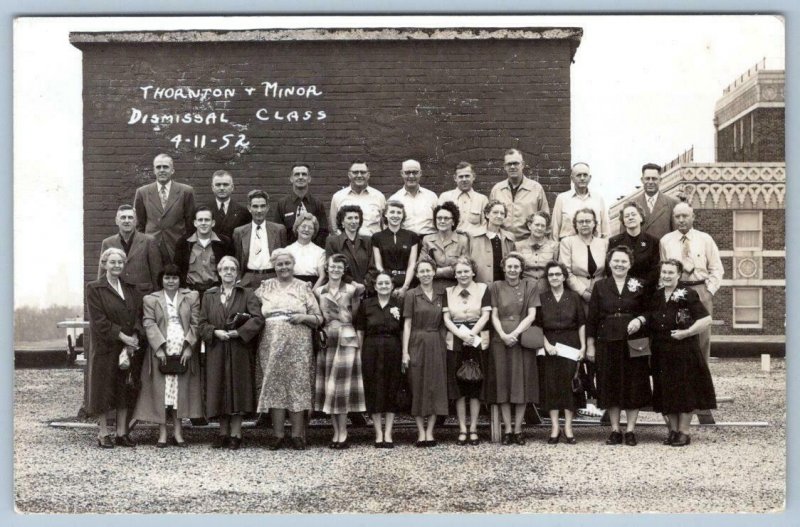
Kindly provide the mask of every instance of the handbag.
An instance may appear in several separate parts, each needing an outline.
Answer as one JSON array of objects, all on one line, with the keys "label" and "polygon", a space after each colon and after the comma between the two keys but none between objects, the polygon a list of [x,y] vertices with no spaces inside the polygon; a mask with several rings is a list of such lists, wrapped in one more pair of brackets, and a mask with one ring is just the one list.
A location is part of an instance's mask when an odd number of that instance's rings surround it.
[{"label": "handbag", "polygon": [[534,349],[541,349],[544,345],[544,338],[542,328],[538,326],[531,326],[520,335],[520,343],[523,348]]},{"label": "handbag", "polygon": [[412,406],[412,397],[405,374],[400,382],[397,390],[394,395],[394,401],[396,406],[396,410],[400,413],[406,413],[410,411]]},{"label": "handbag", "polygon": [[629,339],[627,342],[629,354],[629,358],[635,358],[647,356],[651,355],[650,345],[650,341],[648,337],[644,337],[640,338],[634,339]]},{"label": "handbag", "polygon": [[167,355],[165,361],[160,361],[158,366],[160,373],[164,374],[176,375],[185,374],[188,370],[188,364],[182,364],[181,359],[182,355]]},{"label": "handbag", "polygon": [[473,359],[464,360],[456,373],[456,378],[462,382],[473,383],[477,383],[483,381],[483,376],[479,363]]},{"label": "handbag", "polygon": [[224,325],[224,329],[228,331],[236,330],[249,321],[253,316],[249,313],[243,313],[233,313],[229,315]]},{"label": "handbag", "polygon": [[327,351],[327,335],[325,331],[321,329],[315,329],[312,333],[312,343],[313,351],[315,355],[321,352],[324,353]]}]

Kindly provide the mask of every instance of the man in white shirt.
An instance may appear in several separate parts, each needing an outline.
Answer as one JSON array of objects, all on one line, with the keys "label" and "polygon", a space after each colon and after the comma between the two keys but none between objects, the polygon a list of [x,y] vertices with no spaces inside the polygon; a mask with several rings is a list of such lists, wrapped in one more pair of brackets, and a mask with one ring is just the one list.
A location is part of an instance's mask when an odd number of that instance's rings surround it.
[{"label": "man in white shirt", "polygon": [[485,219],[483,213],[484,209],[488,203],[488,198],[484,195],[477,192],[473,189],[475,178],[473,166],[464,160],[457,165],[454,178],[457,188],[442,193],[437,203],[442,204],[448,200],[454,203],[459,207],[460,219],[457,230],[471,236],[480,231],[481,226],[485,224]]},{"label": "man in white shirt", "polygon": [[275,273],[270,257],[271,253],[278,248],[285,247],[287,243],[286,230],[284,226],[266,220],[269,210],[269,197],[267,193],[261,190],[253,190],[248,195],[248,209],[252,217],[252,222],[235,229],[233,235],[234,248],[236,257],[240,264],[242,276],[241,285],[245,287],[255,288],[259,286],[262,280],[274,277]]},{"label": "man in white shirt", "polygon": [[551,223],[554,240],[558,241],[568,236],[576,234],[572,221],[576,212],[584,208],[589,208],[593,210],[598,220],[597,231],[601,237],[607,238],[610,233],[610,223],[606,206],[602,197],[598,194],[592,194],[589,190],[589,183],[592,177],[589,165],[584,162],[579,162],[572,165],[571,176],[573,188],[558,195],[554,204]]},{"label": "man in white shirt", "polygon": [[[704,232],[693,229],[694,216],[692,207],[682,202],[676,205],[673,210],[673,221],[678,229],[665,235],[660,242],[661,260],[674,259],[682,262],[684,268],[682,273],[680,285],[691,287],[696,291],[709,314],[713,316],[713,296],[720,287],[724,272],[717,245],[711,236]],[[710,327],[698,335],[700,348],[707,360],[710,353]]]},{"label": "man in white shirt", "polygon": [[524,176],[525,163],[521,152],[516,149],[508,149],[504,155],[504,169],[508,177],[505,181],[495,184],[489,195],[489,200],[498,200],[506,205],[507,211],[504,227],[513,234],[516,240],[522,240],[528,238],[530,234],[527,221],[531,214],[540,211],[549,212],[549,207],[543,187],[537,182]]},{"label": "man in white shirt", "polygon": [[421,236],[434,233],[433,212],[438,203],[438,199],[435,193],[420,186],[420,181],[422,177],[421,165],[418,161],[410,159],[403,162],[401,168],[401,176],[404,182],[404,186],[390,197],[389,201],[398,201],[404,204],[405,212],[405,219],[403,227]]},{"label": "man in white shirt", "polygon": [[363,222],[359,231],[361,235],[369,236],[381,230],[380,219],[386,203],[386,199],[380,191],[368,186],[370,176],[367,164],[361,160],[356,160],[351,164],[348,174],[350,185],[338,191],[331,197],[330,222],[331,228],[337,225],[336,218],[339,208],[348,204],[357,205],[361,208],[363,216]]}]

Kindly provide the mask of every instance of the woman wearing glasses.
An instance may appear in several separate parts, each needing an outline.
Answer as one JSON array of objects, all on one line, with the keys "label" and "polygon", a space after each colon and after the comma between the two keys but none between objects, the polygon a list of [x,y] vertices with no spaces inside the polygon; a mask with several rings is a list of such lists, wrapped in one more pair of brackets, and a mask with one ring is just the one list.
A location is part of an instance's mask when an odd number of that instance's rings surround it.
[{"label": "woman wearing glasses", "polygon": [[433,259],[437,266],[436,275],[433,282],[436,289],[443,290],[456,284],[454,269],[457,258],[469,255],[469,239],[467,235],[454,231],[460,220],[460,212],[457,206],[450,200],[434,208],[433,216],[437,232],[423,237],[422,242],[422,253]]}]

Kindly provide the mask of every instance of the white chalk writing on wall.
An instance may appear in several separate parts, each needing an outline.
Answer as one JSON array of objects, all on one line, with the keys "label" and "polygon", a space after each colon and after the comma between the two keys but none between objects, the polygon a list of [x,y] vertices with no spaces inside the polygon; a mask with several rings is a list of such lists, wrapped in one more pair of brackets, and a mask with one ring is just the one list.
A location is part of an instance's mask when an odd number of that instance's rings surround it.
[{"label": "white chalk writing on wall", "polygon": [[[167,139],[177,148],[189,148],[198,149],[215,148],[219,150],[233,149],[241,153],[250,149],[250,141],[245,133],[249,128],[250,122],[233,122],[223,110],[229,108],[232,101],[253,98],[297,100],[297,108],[280,108],[260,107],[254,110],[255,123],[295,123],[326,120],[328,116],[327,110],[315,108],[304,108],[304,102],[323,97],[323,91],[314,84],[300,85],[283,84],[273,81],[264,81],[256,85],[235,87],[193,86],[159,86],[151,85],[139,86],[138,90],[143,102],[141,106],[131,106],[127,118],[128,126],[152,126],[153,131],[160,132],[185,125],[194,125],[192,130],[175,129],[176,133]],[[152,103],[184,102],[186,101],[202,102],[202,108],[185,111],[185,106],[178,111],[164,107],[146,109]],[[204,133],[196,131],[198,127],[230,128],[233,133]]]}]

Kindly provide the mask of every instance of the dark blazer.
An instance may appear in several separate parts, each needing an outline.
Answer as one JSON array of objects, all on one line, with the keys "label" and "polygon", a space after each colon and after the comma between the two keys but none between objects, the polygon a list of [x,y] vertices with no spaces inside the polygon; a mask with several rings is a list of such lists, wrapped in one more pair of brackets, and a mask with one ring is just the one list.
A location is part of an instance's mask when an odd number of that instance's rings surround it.
[{"label": "dark blazer", "polygon": [[134,199],[134,206],[137,218],[137,230],[153,235],[158,242],[166,261],[171,261],[174,256],[175,245],[179,238],[194,231],[193,218],[195,206],[193,190],[191,186],[172,180],[166,206],[162,207],[156,182],[139,187],[136,191]]},{"label": "dark blazer", "polygon": [[[174,262],[180,270],[181,282],[185,285],[189,268],[192,249],[196,241],[188,241],[195,233],[190,236],[184,236],[177,242]],[[225,236],[217,234],[218,240],[211,240],[211,248],[217,264],[223,256],[229,255],[234,256],[233,243],[231,239]]]},{"label": "dark blazer", "polygon": [[[233,235],[234,252],[236,258],[240,264],[240,274],[243,275],[247,272],[252,224],[252,222],[235,229]],[[268,247],[271,254],[274,250],[287,246],[286,230],[284,226],[266,220],[264,223],[268,239]]]},{"label": "dark blazer", "polygon": [[296,217],[296,211],[301,201],[308,212],[317,218],[319,225],[319,229],[312,241],[319,246],[323,248],[329,232],[326,209],[322,201],[307,193],[301,200],[294,192],[290,190],[289,194],[277,202],[270,212],[272,216],[271,220],[276,223],[283,224],[287,231],[287,237],[289,245],[298,239],[293,230]]},{"label": "dark blazer", "polygon": [[87,367],[87,373],[89,378],[86,405],[87,412],[91,415],[97,415],[112,409],[131,407],[135,404],[136,394],[124,386],[124,376],[119,368],[119,356],[124,345],[119,338],[120,332],[130,336],[135,334],[139,336],[140,347],[145,345],[141,323],[142,315],[142,297],[135,286],[122,282],[124,301],[104,276],[86,285],[86,303],[90,325],[90,350]]},{"label": "dark blazer", "polygon": [[659,192],[658,196],[654,205],[652,214],[650,213],[646,200],[646,196],[643,192],[633,200],[643,209],[645,215],[642,230],[658,240],[667,233],[675,230],[672,214],[672,211],[678,200],[663,193]]},{"label": "dark blazer", "polygon": [[[160,284],[157,284],[157,278],[163,267],[161,254],[158,243],[152,235],[135,231],[132,236],[130,249],[127,254],[127,260],[121,276],[122,280],[137,287],[142,296],[160,288]],[[110,247],[124,250],[120,234],[117,234],[104,239],[101,245],[100,254]],[[105,275],[105,270],[98,263],[98,280]]]},{"label": "dark blazer", "polygon": [[343,278],[344,282],[350,282],[354,281],[364,285],[364,279],[368,270],[373,264],[373,254],[371,238],[360,234],[356,236],[354,250],[351,250],[349,245],[346,245],[347,235],[344,233],[328,235],[325,245],[326,258],[334,254],[342,254],[346,257],[348,265]]},{"label": "dark blazer", "polygon": [[234,230],[238,227],[245,225],[251,222],[251,215],[247,208],[235,202],[231,198],[227,212],[224,216],[218,211],[216,199],[207,205],[212,210],[212,217],[215,223],[213,230],[219,235],[223,235],[232,239]]}]

